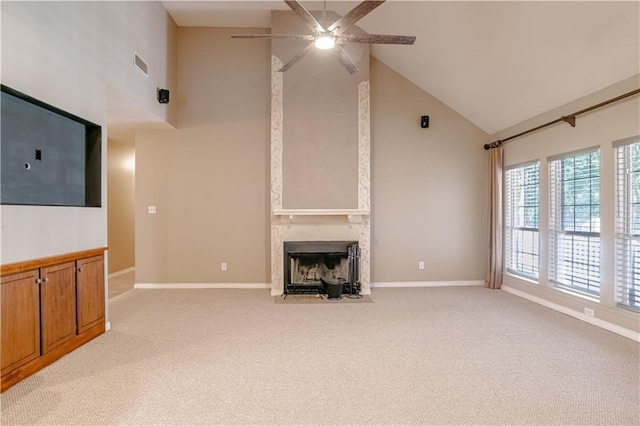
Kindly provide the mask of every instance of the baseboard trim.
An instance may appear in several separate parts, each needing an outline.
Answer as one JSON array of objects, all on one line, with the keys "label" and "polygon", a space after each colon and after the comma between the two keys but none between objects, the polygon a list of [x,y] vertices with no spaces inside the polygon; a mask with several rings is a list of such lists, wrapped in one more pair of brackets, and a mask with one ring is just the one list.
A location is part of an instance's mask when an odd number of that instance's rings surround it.
[{"label": "baseboard trim", "polygon": [[108,322],[110,321],[106,322],[105,327],[105,332],[109,331],[111,328],[110,322]]},{"label": "baseboard trim", "polygon": [[127,273],[135,271],[135,266],[128,268],[114,272],[108,275],[109,280],[110,279],[118,276],[123,275]]},{"label": "baseboard trim", "polygon": [[400,282],[375,282],[371,284],[371,288],[398,288],[421,287],[441,287],[464,286],[479,286],[484,285],[484,280],[463,280],[461,281],[422,281]]},{"label": "baseboard trim", "polygon": [[598,318],[588,316],[582,313],[566,307],[508,286],[503,285],[500,289],[504,291],[562,313],[612,332],[635,341],[640,342],[640,333],[636,332]]},{"label": "baseboard trim", "polygon": [[271,288],[271,285],[266,283],[134,283],[134,289],[267,289]]}]

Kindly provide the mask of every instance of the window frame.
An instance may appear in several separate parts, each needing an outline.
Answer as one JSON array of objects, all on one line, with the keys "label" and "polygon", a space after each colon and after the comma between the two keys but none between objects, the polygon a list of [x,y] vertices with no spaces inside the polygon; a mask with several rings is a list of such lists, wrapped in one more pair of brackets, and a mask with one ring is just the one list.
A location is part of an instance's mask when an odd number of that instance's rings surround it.
[{"label": "window frame", "polygon": [[[615,187],[616,195],[615,216],[616,220],[615,249],[615,301],[617,306],[640,313],[640,258],[640,224],[633,221],[640,222],[640,212],[634,216],[634,205],[640,208],[640,197],[633,202],[633,174],[640,176],[640,164],[637,168],[633,167],[634,156],[633,151],[635,146],[640,151],[640,136],[613,141],[612,145],[615,151]],[[640,153],[638,151],[636,160],[640,161]],[[640,190],[640,182],[637,189]]]},{"label": "window frame", "polygon": [[[599,298],[601,293],[602,273],[601,269],[602,259],[601,251],[602,247],[600,223],[601,209],[602,155],[600,145],[581,150],[565,153],[548,158],[549,195],[549,233],[548,267],[549,282],[553,284],[559,289],[591,298]],[[591,167],[589,174],[580,178],[573,177],[567,178],[565,160],[598,153],[597,175],[592,174]],[[572,184],[575,201],[576,182],[588,180],[589,186],[589,204],[566,204],[566,189]],[[589,206],[588,229],[576,229],[577,207],[583,208]],[[598,189],[597,217],[593,217],[594,193],[592,186],[593,179],[597,179]],[[566,206],[570,206],[573,210],[571,217],[573,223],[571,227],[566,225]],[[597,231],[592,229],[597,218]],[[582,259],[576,255],[576,250],[581,252]],[[593,274],[593,269],[597,270],[597,275]]]},{"label": "window frame", "polygon": [[[504,241],[504,251],[505,255],[504,268],[505,272],[531,280],[537,283],[539,282],[540,268],[540,160],[534,160],[527,162],[513,165],[504,169],[504,233],[503,237]],[[518,213],[517,209],[521,208],[526,209],[533,206],[528,206],[524,200],[522,205],[514,205],[515,191],[519,188],[522,192],[522,196],[526,198],[526,191],[525,187],[530,186],[524,182],[516,187],[512,186],[512,179],[509,174],[521,170],[524,174],[526,169],[531,167],[536,166],[537,176],[537,203],[532,207],[536,208],[536,216],[537,227],[527,226],[526,219],[523,219],[523,226],[518,226],[516,217]],[[529,253],[516,249],[517,244],[514,241],[514,231],[519,231],[525,233],[535,233],[535,242]],[[513,258],[523,254],[535,257],[537,261],[531,272],[516,268],[520,262]]]}]

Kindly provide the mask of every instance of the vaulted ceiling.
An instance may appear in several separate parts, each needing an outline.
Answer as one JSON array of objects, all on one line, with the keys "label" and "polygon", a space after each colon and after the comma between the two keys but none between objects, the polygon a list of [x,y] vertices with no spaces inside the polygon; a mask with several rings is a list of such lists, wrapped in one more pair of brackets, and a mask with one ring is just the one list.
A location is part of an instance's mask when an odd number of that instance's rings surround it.
[{"label": "vaulted ceiling", "polygon": [[[536,1],[463,2],[453,1],[398,1],[390,0],[358,22],[358,26],[369,33],[415,35],[418,41],[412,46],[373,45],[371,54],[487,132],[491,134],[629,77],[640,74],[640,1],[613,2],[571,1],[566,2]],[[270,27],[270,9],[288,10],[283,1],[185,1],[163,1],[178,26]],[[343,15],[360,2],[354,1],[327,1],[327,8]],[[323,1],[300,1],[308,10],[323,10]]]}]

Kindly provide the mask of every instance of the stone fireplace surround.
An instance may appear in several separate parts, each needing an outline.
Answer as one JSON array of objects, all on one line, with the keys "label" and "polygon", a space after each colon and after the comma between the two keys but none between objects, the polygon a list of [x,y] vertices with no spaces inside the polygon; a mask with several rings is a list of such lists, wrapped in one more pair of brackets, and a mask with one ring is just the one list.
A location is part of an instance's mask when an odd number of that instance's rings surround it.
[{"label": "stone fireplace surround", "polygon": [[282,204],[283,171],[282,167],[283,139],[283,74],[276,71],[282,67],[282,60],[272,55],[271,121],[271,295],[282,295],[284,290],[284,241],[357,241],[360,249],[360,274],[361,294],[370,294],[370,107],[370,90],[369,81],[362,81],[358,87],[358,116],[358,205],[356,209],[283,209]]}]

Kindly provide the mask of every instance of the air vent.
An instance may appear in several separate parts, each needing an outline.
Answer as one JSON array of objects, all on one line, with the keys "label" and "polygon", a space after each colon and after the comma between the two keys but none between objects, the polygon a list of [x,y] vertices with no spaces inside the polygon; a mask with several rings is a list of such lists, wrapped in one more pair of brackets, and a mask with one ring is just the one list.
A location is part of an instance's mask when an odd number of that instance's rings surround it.
[{"label": "air vent", "polygon": [[142,72],[147,76],[148,76],[148,66],[146,62],[136,53],[134,53],[134,65]]}]

